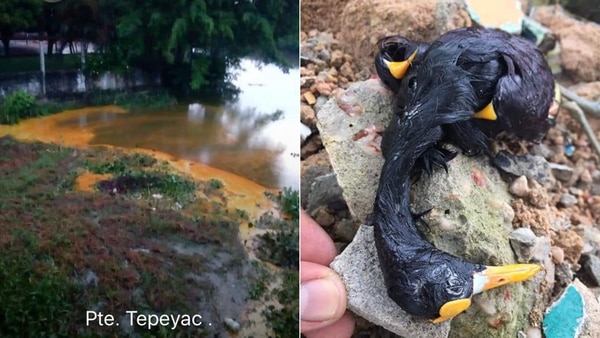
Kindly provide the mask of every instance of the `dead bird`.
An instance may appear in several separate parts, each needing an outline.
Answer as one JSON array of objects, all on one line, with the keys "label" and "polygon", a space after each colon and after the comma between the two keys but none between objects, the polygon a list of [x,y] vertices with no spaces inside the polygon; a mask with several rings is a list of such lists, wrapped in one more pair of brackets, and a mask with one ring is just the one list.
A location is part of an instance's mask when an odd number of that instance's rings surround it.
[{"label": "dead bird", "polygon": [[[453,144],[467,154],[476,154],[488,151],[490,139],[502,132],[506,132],[519,138],[539,143],[554,122],[560,100],[560,90],[543,55],[531,41],[498,30],[477,28],[467,28],[449,31],[430,44],[412,41],[400,36],[387,37],[380,41],[375,63],[378,74],[384,84],[396,93],[396,105],[399,113],[406,109],[409,99],[423,86],[417,78],[441,76],[444,72],[468,77],[471,89],[475,92],[475,103],[471,106],[473,118],[443,126],[444,135],[417,163],[414,170],[418,175],[422,170],[430,174],[436,164],[445,168],[447,161],[457,155],[443,147],[444,142]],[[444,60],[446,67],[432,68],[433,60]],[[452,91],[436,91],[438,95],[453,95]]]},{"label": "dead bird", "polygon": [[401,91],[405,91],[405,106],[397,108],[392,120],[384,133],[381,147],[385,160],[381,173],[374,208],[368,222],[374,226],[375,242],[388,296],[409,314],[430,319],[436,323],[452,318],[468,308],[474,294],[509,283],[527,280],[541,270],[541,266],[534,264],[516,264],[500,267],[472,263],[442,251],[423,238],[415,225],[415,218],[410,209],[409,202],[411,182],[411,174],[418,162],[427,157],[445,164],[448,154],[435,147],[449,137],[449,127],[471,128],[487,138],[486,130],[473,123],[473,115],[486,103],[495,102],[493,96],[483,97],[482,92],[498,87],[499,80],[493,81],[497,69],[503,68],[496,64],[484,69],[489,78],[487,88],[474,79],[474,72],[480,68],[468,66],[468,59],[461,60],[462,52],[467,49],[466,41],[459,39],[430,48],[420,57],[417,51],[413,60],[418,60],[419,65],[408,70],[408,77],[401,81]]}]

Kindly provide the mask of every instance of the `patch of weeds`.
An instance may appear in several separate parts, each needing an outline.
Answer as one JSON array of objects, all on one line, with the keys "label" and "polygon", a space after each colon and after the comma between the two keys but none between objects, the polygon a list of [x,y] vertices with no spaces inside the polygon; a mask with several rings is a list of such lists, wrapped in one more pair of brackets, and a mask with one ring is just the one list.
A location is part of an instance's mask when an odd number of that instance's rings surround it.
[{"label": "patch of weeds", "polygon": [[209,188],[214,190],[218,190],[224,187],[224,186],[223,182],[217,179],[210,179],[208,182],[208,186]]},{"label": "patch of weeds", "polygon": [[3,245],[0,257],[0,324],[0,333],[1,337],[66,336],[74,334],[74,320],[79,313],[80,309],[76,309],[77,296],[80,292],[79,287],[69,280],[49,256],[44,255],[40,250],[35,235],[24,229],[18,229],[13,232],[10,242]]},{"label": "patch of weeds", "polygon": [[280,228],[273,232],[270,231],[258,237],[261,242],[257,254],[260,259],[268,261],[278,266],[297,270],[299,266],[299,261],[298,257],[299,253],[299,242],[298,221],[295,220],[284,223]]},{"label": "patch of weeds", "polygon": [[120,160],[116,160],[112,162],[103,162],[87,161],[86,159],[86,166],[91,173],[98,174],[110,174],[121,175],[125,174],[129,172],[129,170],[124,161]]},{"label": "patch of weeds", "polygon": [[121,106],[127,109],[138,108],[161,108],[171,106],[177,104],[177,99],[165,90],[143,90],[141,91],[129,91],[125,92],[117,91],[96,91],[91,93],[88,98],[89,103],[95,106],[113,104]]},{"label": "patch of weeds", "polygon": [[108,193],[130,194],[139,193],[147,197],[158,194],[164,197],[170,198],[176,202],[186,204],[192,201],[195,197],[195,192],[197,188],[197,184],[192,181],[177,175],[168,173],[155,171],[149,172],[142,171],[125,174],[109,180],[100,181],[97,185],[100,191]]},{"label": "patch of weeds", "polygon": [[18,123],[20,119],[28,118],[36,115],[36,104],[34,96],[23,91],[19,90],[10,94],[3,102],[0,108],[0,124],[14,124]]},{"label": "patch of weeds", "polygon": [[261,267],[259,262],[253,261],[252,264],[256,270],[258,274],[258,276],[250,286],[248,293],[248,298],[251,300],[258,300],[264,297],[271,281],[272,277],[268,271],[262,267]]},{"label": "patch of weeds", "polygon": [[287,270],[282,273],[283,282],[281,287],[274,290],[273,294],[275,298],[282,306],[278,307],[270,304],[267,309],[263,310],[263,314],[267,320],[267,325],[273,332],[275,337],[290,338],[296,337],[299,330],[299,278],[298,271]]},{"label": "patch of weeds", "polygon": [[265,193],[268,198],[278,203],[282,211],[293,219],[299,219],[299,207],[300,203],[299,198],[299,194],[298,190],[295,190],[290,187],[284,187],[282,191],[277,195],[267,192]]},{"label": "patch of weeds", "polygon": [[122,160],[126,163],[132,165],[136,165],[140,167],[150,167],[156,164],[157,160],[153,157],[147,154],[141,153],[135,153],[135,154],[128,156],[127,156]]},{"label": "patch of weeds", "polygon": [[55,101],[45,101],[41,102],[38,102],[36,109],[37,109],[37,116],[44,116],[59,113],[64,111],[82,108],[85,106],[82,102],[70,101],[61,102]]},{"label": "patch of weeds", "polygon": [[245,210],[241,210],[243,209],[236,208],[236,213],[240,218],[245,220],[249,220],[250,217],[248,212]]},{"label": "patch of weeds", "polygon": [[121,154],[118,158],[113,161],[96,161],[86,160],[85,164],[89,171],[96,174],[106,174],[123,175],[131,172],[135,169],[150,167],[156,164],[157,160],[153,157],[149,155],[141,153],[136,153],[132,155]]}]

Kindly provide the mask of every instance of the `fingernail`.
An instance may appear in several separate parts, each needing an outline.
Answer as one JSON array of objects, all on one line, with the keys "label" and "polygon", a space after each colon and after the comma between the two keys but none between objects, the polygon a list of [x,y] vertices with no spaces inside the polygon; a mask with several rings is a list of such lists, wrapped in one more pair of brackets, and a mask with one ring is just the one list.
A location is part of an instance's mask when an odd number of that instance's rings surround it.
[{"label": "fingernail", "polygon": [[326,278],[324,279],[316,279],[302,284],[300,297],[301,315],[301,320],[306,321],[325,321],[333,319],[334,316],[339,305],[339,292],[337,286],[332,280]]}]

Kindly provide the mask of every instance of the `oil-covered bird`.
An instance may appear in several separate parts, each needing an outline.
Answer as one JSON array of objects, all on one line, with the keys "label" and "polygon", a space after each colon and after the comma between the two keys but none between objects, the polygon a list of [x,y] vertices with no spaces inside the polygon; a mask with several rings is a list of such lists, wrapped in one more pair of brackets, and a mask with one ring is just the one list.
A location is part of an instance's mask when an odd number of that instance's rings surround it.
[{"label": "oil-covered bird", "polygon": [[[440,145],[445,142],[452,143],[468,154],[475,154],[489,149],[489,139],[504,131],[519,138],[539,143],[552,124],[560,98],[560,92],[549,67],[541,52],[530,41],[499,30],[474,28],[467,28],[447,32],[429,45],[422,42],[415,42],[399,36],[393,36],[385,38],[379,42],[379,51],[375,58],[376,70],[383,83],[396,93],[397,112],[401,113],[406,107],[409,100],[423,84],[418,81],[419,74],[429,77],[440,76],[440,72],[454,74],[459,68],[469,78],[469,86],[475,93],[475,101],[472,107],[472,119],[443,126],[444,135],[441,141],[426,153],[416,166],[417,170],[431,171],[434,164],[445,166],[445,162],[455,155]],[[438,60],[443,57],[446,66],[435,71],[431,68],[431,60]],[[438,95],[453,95],[451,91],[444,92],[438,91]]]},{"label": "oil-covered bird", "polygon": [[468,308],[474,294],[509,283],[527,280],[542,268],[535,264],[517,264],[500,267],[495,267],[472,263],[442,251],[423,238],[414,224],[415,219],[410,209],[409,202],[412,170],[419,160],[428,155],[444,157],[444,153],[436,155],[434,145],[446,137],[448,127],[472,121],[473,112],[478,109],[482,102],[478,88],[479,83],[473,80],[473,68],[465,65],[465,61],[459,61],[462,50],[466,49],[464,40],[448,41],[436,48],[430,47],[420,60],[419,67],[409,70],[411,80],[401,84],[411,88],[399,89],[407,91],[405,107],[397,111],[383,135],[382,150],[385,160],[381,173],[376,199],[370,221],[374,228],[375,242],[388,296],[409,314],[427,318],[437,323],[452,318]]}]

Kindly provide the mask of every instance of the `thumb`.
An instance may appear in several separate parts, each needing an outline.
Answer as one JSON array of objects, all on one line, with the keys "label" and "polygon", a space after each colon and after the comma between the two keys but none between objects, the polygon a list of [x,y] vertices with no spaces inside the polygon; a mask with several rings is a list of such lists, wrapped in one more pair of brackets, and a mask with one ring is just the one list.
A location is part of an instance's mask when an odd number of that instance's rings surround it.
[{"label": "thumb", "polygon": [[300,269],[301,273],[300,307],[301,323],[301,331],[304,332],[310,331],[324,327],[340,319],[344,314],[346,310],[346,291],[343,283],[337,274],[328,267],[302,260]]}]

